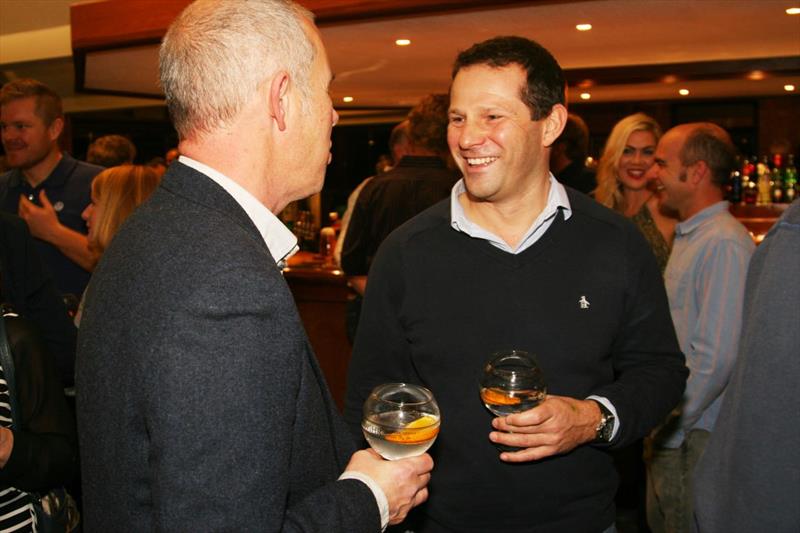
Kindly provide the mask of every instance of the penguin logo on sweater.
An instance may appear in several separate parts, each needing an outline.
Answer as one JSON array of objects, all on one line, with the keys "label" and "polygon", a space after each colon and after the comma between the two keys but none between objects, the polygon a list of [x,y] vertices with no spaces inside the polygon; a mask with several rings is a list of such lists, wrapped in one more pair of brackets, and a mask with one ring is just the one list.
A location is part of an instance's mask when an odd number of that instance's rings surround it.
[{"label": "penguin logo on sweater", "polygon": [[587,300],[585,295],[582,295],[578,302],[580,306],[581,309],[588,309],[591,303]]}]

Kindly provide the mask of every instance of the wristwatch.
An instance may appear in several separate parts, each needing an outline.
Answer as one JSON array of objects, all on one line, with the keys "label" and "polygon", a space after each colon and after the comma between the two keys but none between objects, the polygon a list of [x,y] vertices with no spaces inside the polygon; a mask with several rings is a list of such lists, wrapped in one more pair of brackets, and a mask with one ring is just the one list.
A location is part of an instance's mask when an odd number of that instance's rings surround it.
[{"label": "wristwatch", "polygon": [[601,419],[596,428],[595,442],[602,443],[607,443],[611,440],[613,432],[615,420],[614,414],[601,402],[593,400],[598,405],[601,412]]}]

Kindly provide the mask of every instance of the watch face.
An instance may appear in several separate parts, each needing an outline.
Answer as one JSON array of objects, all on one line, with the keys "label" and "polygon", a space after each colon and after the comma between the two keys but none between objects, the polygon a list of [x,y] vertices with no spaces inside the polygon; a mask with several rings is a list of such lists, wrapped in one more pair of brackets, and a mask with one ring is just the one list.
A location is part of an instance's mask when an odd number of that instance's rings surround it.
[{"label": "watch face", "polygon": [[605,419],[605,423],[603,427],[600,432],[601,434],[601,439],[606,442],[610,442],[613,431],[614,420],[613,416],[610,416]]},{"label": "watch face", "polygon": [[602,415],[601,423],[598,425],[596,439],[602,442],[609,442],[613,433],[614,422],[615,418],[612,412],[599,402],[597,402],[600,408]]}]

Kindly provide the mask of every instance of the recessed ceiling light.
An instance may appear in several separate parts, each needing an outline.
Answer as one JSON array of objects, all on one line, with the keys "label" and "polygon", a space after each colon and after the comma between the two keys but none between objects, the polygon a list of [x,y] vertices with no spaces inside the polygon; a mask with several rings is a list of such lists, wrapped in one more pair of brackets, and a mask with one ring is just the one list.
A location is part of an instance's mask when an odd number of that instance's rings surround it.
[{"label": "recessed ceiling light", "polygon": [[788,84],[784,85],[784,90],[788,92],[792,92],[796,89],[795,85],[791,84]]},{"label": "recessed ceiling light", "polygon": [[411,44],[411,40],[409,39],[397,39],[395,42],[396,45],[401,46],[407,46]]},{"label": "recessed ceiling light", "polygon": [[343,102],[348,103],[352,102],[354,101],[354,97],[350,96],[346,96],[342,98]]},{"label": "recessed ceiling light", "polygon": [[765,79],[765,74],[763,71],[759,70],[755,70],[750,72],[747,76],[748,79],[752,80],[757,81]]},{"label": "recessed ceiling light", "polygon": [[792,8],[788,8],[784,11],[789,15],[796,15],[800,14],[800,7],[793,7]]},{"label": "recessed ceiling light", "polygon": [[579,31],[588,31],[592,29],[592,25],[587,23],[576,24],[576,29]]},{"label": "recessed ceiling light", "polygon": [[678,91],[680,95],[685,96],[690,94],[688,93],[690,93],[688,89],[681,89]]},{"label": "recessed ceiling light", "polygon": [[587,92],[585,92],[580,94],[580,98],[584,100],[588,100],[591,99],[591,94]]}]

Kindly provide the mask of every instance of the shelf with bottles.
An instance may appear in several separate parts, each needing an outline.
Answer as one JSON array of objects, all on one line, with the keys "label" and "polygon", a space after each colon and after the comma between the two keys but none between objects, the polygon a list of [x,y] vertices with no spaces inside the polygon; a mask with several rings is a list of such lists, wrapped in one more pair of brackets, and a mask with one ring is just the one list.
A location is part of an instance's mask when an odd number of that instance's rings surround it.
[{"label": "shelf with bottles", "polygon": [[725,187],[727,199],[733,204],[740,204],[752,206],[763,206],[775,204],[781,205],[790,203],[800,195],[800,189],[794,155],[774,154],[770,157],[764,154],[761,158],[749,157],[741,160],[732,174]]}]

